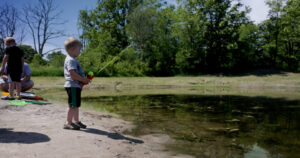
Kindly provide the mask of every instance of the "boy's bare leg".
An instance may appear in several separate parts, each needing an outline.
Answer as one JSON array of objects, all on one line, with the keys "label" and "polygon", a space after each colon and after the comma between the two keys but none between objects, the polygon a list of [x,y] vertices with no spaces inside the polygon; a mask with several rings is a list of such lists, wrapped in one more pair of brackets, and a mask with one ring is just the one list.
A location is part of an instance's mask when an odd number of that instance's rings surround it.
[{"label": "boy's bare leg", "polygon": [[79,122],[79,108],[74,108],[74,120],[75,122]]},{"label": "boy's bare leg", "polygon": [[9,85],[9,93],[12,98],[14,95],[14,89],[15,87],[14,82],[10,82]]},{"label": "boy's bare leg", "polygon": [[73,108],[69,107],[67,114],[67,122],[65,123],[70,124],[71,124],[73,119],[74,119],[75,122],[78,122],[78,108]]},{"label": "boy's bare leg", "polygon": [[20,96],[21,88],[21,82],[15,82],[16,88],[17,96]]},{"label": "boy's bare leg", "polygon": [[74,121],[77,126],[84,129],[87,127],[85,124],[81,123],[81,121],[79,121],[79,108],[75,108]]},{"label": "boy's bare leg", "polygon": [[67,120],[66,124],[71,124],[72,122],[72,121],[74,114],[74,108],[69,107],[67,113]]},{"label": "boy's bare leg", "polygon": [[4,83],[2,84],[0,84],[0,87],[2,91],[9,92],[9,84],[7,83],[8,84]]}]

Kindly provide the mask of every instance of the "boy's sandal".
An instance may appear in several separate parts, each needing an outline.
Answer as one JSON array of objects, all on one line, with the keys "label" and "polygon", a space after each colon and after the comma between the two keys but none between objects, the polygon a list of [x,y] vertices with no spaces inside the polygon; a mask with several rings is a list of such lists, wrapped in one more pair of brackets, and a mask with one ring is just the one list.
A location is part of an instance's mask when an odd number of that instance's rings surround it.
[{"label": "boy's sandal", "polygon": [[63,129],[77,130],[80,130],[80,127],[73,123],[69,124],[64,124]]},{"label": "boy's sandal", "polygon": [[84,128],[84,130],[87,126],[82,123],[80,121],[75,123],[74,124],[81,128]]}]

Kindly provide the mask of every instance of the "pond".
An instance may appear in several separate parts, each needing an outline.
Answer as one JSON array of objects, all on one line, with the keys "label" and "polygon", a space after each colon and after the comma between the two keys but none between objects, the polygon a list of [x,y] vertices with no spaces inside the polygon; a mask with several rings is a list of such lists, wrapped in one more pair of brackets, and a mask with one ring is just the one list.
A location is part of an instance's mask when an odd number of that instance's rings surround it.
[{"label": "pond", "polygon": [[168,149],[177,153],[183,153],[197,157],[250,158],[293,158],[300,157],[300,100],[268,97],[231,95],[215,95],[191,94],[187,95],[181,94],[144,94],[140,95],[102,96],[85,96],[82,98],[84,103],[95,108],[105,109],[107,111],[119,114],[123,119],[131,121],[137,126],[130,131],[126,131],[126,134],[138,136],[150,134],[166,134],[175,140],[167,144]]},{"label": "pond", "polygon": [[[298,89],[261,89],[257,90],[225,89],[176,89],[165,88],[161,89],[157,88],[110,90],[92,88],[83,90],[82,97],[83,107],[102,111],[106,111],[118,114],[124,119],[133,122],[137,127],[124,133],[136,136],[142,136],[150,134],[166,134],[173,140],[166,144],[166,150],[172,151],[175,154],[186,154],[201,158],[276,158],[300,158],[300,93]],[[66,102],[66,94],[63,88],[42,88],[40,89],[36,88],[35,92],[48,97],[49,100],[54,99],[64,103]]]}]

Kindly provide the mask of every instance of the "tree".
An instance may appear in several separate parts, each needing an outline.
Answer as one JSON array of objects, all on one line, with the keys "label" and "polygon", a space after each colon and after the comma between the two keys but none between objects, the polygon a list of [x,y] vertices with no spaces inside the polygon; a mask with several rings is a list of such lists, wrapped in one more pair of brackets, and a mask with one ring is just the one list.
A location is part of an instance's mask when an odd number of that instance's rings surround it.
[{"label": "tree", "polygon": [[181,6],[177,9],[176,26],[172,34],[177,38],[179,42],[178,51],[176,55],[176,66],[181,74],[198,74],[205,71],[206,66],[205,51],[205,41],[204,36],[205,29],[204,24],[205,18],[203,12],[198,8],[200,4],[198,1],[187,0],[189,1],[183,1]]},{"label": "tree", "polygon": [[154,36],[151,42],[151,45],[148,45],[149,50],[152,50],[147,52],[148,59],[146,60],[150,70],[150,75],[159,76],[169,76],[173,75],[177,73],[176,65],[176,54],[178,50],[178,40],[173,35],[174,22],[175,22],[174,18],[175,14],[174,10],[175,8],[174,6],[168,7],[163,6],[158,10],[157,15],[155,22]]},{"label": "tree", "polygon": [[32,67],[39,68],[40,66],[44,66],[47,65],[47,61],[45,59],[44,60],[40,54],[35,54],[32,60],[31,65]]},{"label": "tree", "polygon": [[5,47],[4,43],[4,39],[7,37],[11,37],[15,36],[16,33],[18,33],[17,37],[14,38],[16,39],[18,44],[22,44],[23,38],[25,37],[24,32],[24,26],[23,28],[21,24],[20,26],[19,15],[19,13],[15,7],[11,5],[5,4],[4,5],[0,7],[0,49],[0,59],[2,62],[3,53],[2,53]]},{"label": "tree", "polygon": [[248,23],[250,24],[245,24],[240,27],[239,30],[239,38],[237,42],[239,46],[239,53],[236,53],[235,58],[235,64],[234,68],[236,72],[240,72],[238,70],[247,71],[255,69],[263,68],[265,63],[264,61],[265,57],[263,54],[261,47],[259,32],[259,27],[252,23]]},{"label": "tree", "polygon": [[87,39],[88,39],[89,29],[90,31],[92,26],[89,24],[91,20],[90,21],[90,17],[88,13],[88,10],[80,10],[79,16],[78,19],[78,27],[79,31],[82,31],[80,35],[80,39],[83,45],[83,48],[84,50],[88,42]]},{"label": "tree", "polygon": [[130,36],[132,44],[138,48],[141,51],[146,49],[146,42],[152,38],[153,38],[154,34],[154,27],[155,23],[156,9],[152,7],[148,7],[144,5],[142,5],[133,10],[133,11],[127,18],[130,23],[126,25],[126,30],[128,35]]},{"label": "tree", "polygon": [[47,55],[47,59],[49,60],[49,65],[55,67],[63,67],[65,58],[66,58],[66,55],[62,54],[62,52],[60,51],[56,52],[52,52],[52,53]]},{"label": "tree", "polygon": [[48,52],[44,52],[44,49],[45,45],[49,40],[64,36],[64,32],[61,30],[54,29],[54,26],[61,25],[65,23],[63,22],[59,22],[58,19],[62,12],[58,10],[58,7],[54,5],[54,0],[38,0],[38,1],[37,5],[33,6],[29,4],[23,8],[24,16],[22,21],[29,27],[33,41],[34,45],[34,49],[42,56],[46,54]]},{"label": "tree", "polygon": [[35,54],[38,54],[31,46],[27,45],[20,45],[19,47],[23,50],[24,54],[24,56],[25,62],[30,63],[31,63]]},{"label": "tree", "polygon": [[154,0],[150,2],[146,2],[139,6],[127,17],[128,23],[126,26],[130,41],[132,46],[135,46],[137,53],[142,61],[147,63],[148,67],[148,75],[163,76],[167,76],[175,74],[175,58],[177,50],[177,42],[174,36],[172,36],[173,24],[174,24],[175,8],[174,6],[168,6],[160,1]]},{"label": "tree", "polygon": [[142,0],[102,0],[98,2],[98,6],[94,9],[90,11],[84,10],[80,12],[79,21],[79,26],[82,30],[81,38],[85,40],[87,44],[85,50],[80,58],[80,59],[86,67],[95,69],[99,69],[112,59],[129,46],[129,41],[128,36],[126,33],[126,26],[128,22],[126,17],[140,4],[142,3]]},{"label": "tree", "polygon": [[274,67],[277,63],[277,59],[279,48],[280,37],[279,37],[281,30],[281,13],[284,5],[283,4],[285,0],[267,0],[266,3],[270,8],[269,14],[269,19],[268,28],[270,32],[271,38],[271,42],[274,44],[268,45],[272,47],[269,49],[272,50],[268,53],[270,53]]},{"label": "tree", "polygon": [[156,0],[143,1],[139,0],[100,0],[96,9],[80,11],[79,25],[82,30],[81,37],[86,45],[85,50],[79,58],[84,67],[95,72],[106,66],[100,74],[105,76],[132,75],[167,76],[179,74],[189,74],[196,75],[204,73],[223,73],[228,74],[239,73],[255,69],[276,68],[295,71],[299,70],[300,34],[300,3],[296,0],[288,0],[285,7],[285,0],[268,0],[267,2],[271,8],[268,20],[256,25],[246,16],[250,11],[250,7],[244,7],[239,0],[178,0],[177,7],[168,5],[166,1]]},{"label": "tree", "polygon": [[300,65],[299,60],[300,55],[299,53],[300,39],[299,41],[300,29],[299,30],[300,25],[299,21],[300,19],[300,15],[299,8],[300,10],[300,5],[299,1],[289,0],[268,0],[267,3],[270,8],[269,14],[269,18],[260,24],[260,29],[261,39],[260,43],[262,43],[261,47],[265,55],[266,53],[265,63],[268,63],[268,68],[279,69],[293,71],[297,71]]},{"label": "tree", "polygon": [[110,50],[112,55],[115,55],[128,46],[128,37],[126,33],[125,26],[127,23],[126,17],[143,1],[141,0],[102,0],[98,1],[98,5],[96,9],[93,10],[88,13],[85,11],[81,11],[80,14],[79,24],[83,30],[84,35],[87,40],[93,47],[97,46],[100,40],[106,40],[104,39],[99,39],[99,36],[103,38],[102,34],[108,35],[107,39],[111,42],[106,42],[104,46]]},{"label": "tree", "polygon": [[180,60],[180,56],[186,58],[193,66],[189,71],[195,72],[218,73],[228,73],[233,69],[240,52],[238,51],[239,47],[238,43],[239,35],[238,29],[244,24],[249,23],[249,19],[246,16],[250,9],[242,9],[243,5],[239,1],[235,4],[232,4],[232,0],[188,0],[186,1],[182,1],[186,16],[185,20],[183,22],[183,31],[187,35],[183,35],[184,49],[177,56],[177,62],[188,63],[183,60]]},{"label": "tree", "polygon": [[282,38],[283,43],[282,48],[285,53],[283,59],[283,60],[286,64],[288,69],[294,71],[300,70],[300,38],[299,40],[300,34],[300,1],[294,0],[289,0],[286,5],[283,9],[282,14],[282,30],[280,35]]}]

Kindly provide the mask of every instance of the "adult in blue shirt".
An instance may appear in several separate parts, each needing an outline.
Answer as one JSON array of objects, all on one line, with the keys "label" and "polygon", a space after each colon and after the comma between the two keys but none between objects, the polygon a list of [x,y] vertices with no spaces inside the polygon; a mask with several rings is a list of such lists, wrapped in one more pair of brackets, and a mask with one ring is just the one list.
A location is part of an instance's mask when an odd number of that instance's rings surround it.
[{"label": "adult in blue shirt", "polygon": [[[33,87],[34,86],[34,82],[31,79],[31,73],[32,73],[30,68],[28,64],[26,63],[24,63],[24,71],[21,75],[21,91],[23,92],[27,91]],[[9,87],[8,84],[8,77],[6,73],[7,71],[6,67],[8,66],[6,64],[4,71],[4,72],[1,77],[0,80],[0,89],[3,91],[7,92]]]}]

